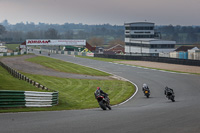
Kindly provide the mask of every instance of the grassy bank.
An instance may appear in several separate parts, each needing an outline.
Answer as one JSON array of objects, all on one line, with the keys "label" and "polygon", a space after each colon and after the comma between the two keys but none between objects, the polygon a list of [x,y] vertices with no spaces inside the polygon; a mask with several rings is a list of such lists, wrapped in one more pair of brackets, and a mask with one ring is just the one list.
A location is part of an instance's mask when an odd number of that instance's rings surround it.
[{"label": "grassy bank", "polygon": [[41,56],[37,56],[39,57],[30,58],[26,60],[34,63],[40,64],[46,67],[51,68],[58,71],[70,73],[81,74],[96,76],[109,76],[110,74],[100,71],[90,68],[78,65],[73,63],[65,62],[60,60],[54,59],[47,57]]},{"label": "grassy bank", "polygon": [[[135,91],[135,88],[130,82],[113,79],[107,80],[96,80],[80,79],[76,79],[62,78],[50,76],[46,76],[22,73],[31,79],[47,87],[52,90],[59,91],[59,103],[57,106],[41,108],[0,108],[0,112],[18,112],[41,111],[48,111],[61,110],[82,109],[95,108],[99,106],[94,96],[94,92],[98,86],[102,88],[105,92],[109,94],[111,105],[117,104],[122,102],[129,98]],[[41,90],[31,85],[24,81],[15,78],[10,75],[4,68],[0,67],[0,90],[12,90],[41,91]],[[34,57],[36,58],[28,59],[41,64],[46,64],[43,66],[49,67],[55,69],[59,71],[65,71],[65,69],[69,69],[73,72],[78,73],[82,73],[82,66],[71,64],[58,60],[52,59],[45,57]],[[110,75],[103,72],[103,74],[98,74],[102,72],[95,70],[93,70],[93,74],[98,75]],[[89,74],[92,68],[85,68],[84,66],[85,72],[83,72]],[[77,70],[73,69],[76,68]]]},{"label": "grassy bank", "polygon": [[8,73],[4,68],[0,66],[0,90],[15,90],[30,91],[43,91],[45,90],[41,90],[24,81],[22,80],[18,80],[20,79],[15,78]]},{"label": "grassy bank", "polygon": [[19,45],[21,44],[6,44],[5,46],[9,49],[14,51],[18,51],[19,49]]},{"label": "grassy bank", "polygon": [[[56,106],[45,108],[19,108],[5,109],[1,109],[0,112],[18,112],[39,111],[45,111],[62,110],[81,109],[94,108],[99,107],[98,103],[94,97],[94,90],[95,92],[97,86],[100,86],[105,92],[109,94],[111,105],[117,104],[122,102],[129,98],[135,91],[135,87],[130,83],[125,81],[113,80],[96,80],[78,79],[58,78],[59,77],[43,76],[39,75],[25,74],[25,75],[34,80],[48,87],[49,88],[59,92],[59,104]],[[35,88],[32,88],[33,86],[30,86],[32,89],[29,89],[28,84],[24,81],[19,80],[11,77],[12,80],[17,80],[21,82],[18,84],[10,84],[10,81],[4,81],[3,87],[5,91],[5,89],[8,84],[9,84],[10,88],[11,89],[15,88],[15,90],[32,90],[36,91],[40,89]]]}]

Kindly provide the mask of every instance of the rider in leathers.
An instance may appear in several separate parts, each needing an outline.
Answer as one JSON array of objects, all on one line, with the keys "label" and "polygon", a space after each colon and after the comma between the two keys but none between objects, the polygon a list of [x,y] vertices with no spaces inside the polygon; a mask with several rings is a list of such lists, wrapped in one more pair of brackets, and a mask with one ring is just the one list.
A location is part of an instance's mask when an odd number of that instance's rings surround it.
[{"label": "rider in leathers", "polygon": [[150,94],[150,90],[148,86],[146,85],[148,84],[143,84],[143,85],[142,89],[144,93],[146,90],[149,91]]},{"label": "rider in leathers", "polygon": [[165,89],[164,93],[166,96],[167,97],[171,95],[174,95],[174,93],[173,89],[170,88],[166,86]]},{"label": "rider in leathers", "polygon": [[108,94],[104,92],[102,92],[104,91],[100,89],[102,88],[98,87],[97,88],[94,94],[95,95],[95,99],[96,98],[98,94],[102,96],[104,96],[104,97],[107,101],[108,98],[108,96],[107,98]]}]

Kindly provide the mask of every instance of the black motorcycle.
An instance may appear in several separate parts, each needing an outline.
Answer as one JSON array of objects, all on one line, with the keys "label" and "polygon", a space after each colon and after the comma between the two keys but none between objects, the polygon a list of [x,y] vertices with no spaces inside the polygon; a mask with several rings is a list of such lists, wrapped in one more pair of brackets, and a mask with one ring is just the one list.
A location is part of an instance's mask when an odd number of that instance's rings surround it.
[{"label": "black motorcycle", "polygon": [[100,106],[103,110],[106,110],[108,108],[110,111],[111,109],[110,104],[110,100],[109,100],[108,95],[106,99],[105,96],[101,95],[97,95],[96,98]]},{"label": "black motorcycle", "polygon": [[167,98],[173,102],[175,102],[175,95],[174,94],[169,92],[167,95]]},{"label": "black motorcycle", "polygon": [[148,99],[150,95],[150,91],[148,90],[144,90],[144,94]]}]

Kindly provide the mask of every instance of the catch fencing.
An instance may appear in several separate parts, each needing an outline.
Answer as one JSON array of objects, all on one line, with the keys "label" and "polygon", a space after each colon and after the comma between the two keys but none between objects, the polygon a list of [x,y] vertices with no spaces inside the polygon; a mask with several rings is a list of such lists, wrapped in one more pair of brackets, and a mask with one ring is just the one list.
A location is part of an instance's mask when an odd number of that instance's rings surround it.
[{"label": "catch fencing", "polygon": [[[42,92],[24,91],[13,91],[3,90],[1,91],[0,92],[0,107],[46,107],[59,104],[58,103],[58,92]],[[34,81],[31,79],[20,73],[8,66],[1,62],[0,61],[0,66],[1,66],[7,70],[12,76],[21,80],[23,80],[29,83],[38,88],[45,90],[50,90],[50,89],[44,86],[39,83]],[[52,89],[51,91],[53,91]]]}]

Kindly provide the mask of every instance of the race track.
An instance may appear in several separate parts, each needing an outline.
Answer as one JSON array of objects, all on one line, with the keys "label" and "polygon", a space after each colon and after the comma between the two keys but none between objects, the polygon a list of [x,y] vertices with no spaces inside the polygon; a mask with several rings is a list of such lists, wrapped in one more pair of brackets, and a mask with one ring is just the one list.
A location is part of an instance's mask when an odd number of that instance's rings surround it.
[{"label": "race track", "polygon": [[[101,132],[110,133],[170,133],[200,133],[200,76],[196,75],[173,73],[134,67],[130,66],[86,59],[71,56],[61,55],[54,55],[51,55],[51,57],[80,64],[83,65],[96,68],[125,78],[136,84],[139,89],[137,94],[128,102],[122,105],[114,107],[111,111],[103,111],[98,108],[96,109],[80,110],[54,111],[50,112],[38,112],[16,113],[0,113],[0,133],[103,133]],[[174,89],[176,102],[172,102],[167,99],[164,94],[165,85]],[[141,89],[143,83],[147,83],[151,90],[151,95],[149,99],[145,98]]]}]

